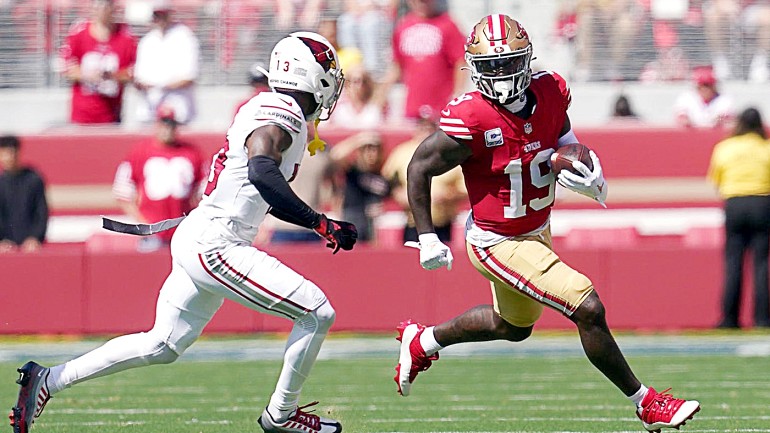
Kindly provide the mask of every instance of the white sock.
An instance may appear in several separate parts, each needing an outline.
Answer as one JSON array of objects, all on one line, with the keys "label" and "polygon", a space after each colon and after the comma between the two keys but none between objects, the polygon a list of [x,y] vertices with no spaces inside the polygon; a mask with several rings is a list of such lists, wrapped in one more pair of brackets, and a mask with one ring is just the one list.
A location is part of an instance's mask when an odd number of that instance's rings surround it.
[{"label": "white sock", "polygon": [[433,331],[434,327],[432,326],[426,328],[423,332],[420,337],[420,343],[427,356],[430,356],[444,348],[436,340]]},{"label": "white sock", "polygon": [[637,391],[632,395],[628,397],[636,406],[637,408],[641,408],[641,404],[646,394],[647,394],[648,388],[642,384],[639,390]]},{"label": "white sock", "polygon": [[288,339],[284,355],[284,363],[275,390],[270,399],[267,410],[276,422],[283,422],[291,415],[298,406],[299,398],[303,385],[310,373],[327,333],[333,322],[335,313],[330,304],[326,302],[315,310],[298,319],[294,325]]}]

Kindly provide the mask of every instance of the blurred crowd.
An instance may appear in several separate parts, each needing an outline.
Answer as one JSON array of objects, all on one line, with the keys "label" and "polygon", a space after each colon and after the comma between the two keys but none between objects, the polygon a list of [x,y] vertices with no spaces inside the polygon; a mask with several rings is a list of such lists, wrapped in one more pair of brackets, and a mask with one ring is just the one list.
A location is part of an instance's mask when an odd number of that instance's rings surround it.
[{"label": "blurred crowd", "polygon": [[627,80],[656,81],[673,81],[687,79],[690,70],[697,66],[712,65],[718,80],[735,79],[761,83],[769,81],[768,52],[770,45],[770,2],[763,0],[573,0],[562,2],[556,27],[556,36],[571,47],[574,57],[573,81]]},{"label": "blurred crowd", "polygon": [[[337,49],[346,81],[336,111],[324,127],[351,130],[349,138],[331,145],[331,152],[310,158],[302,177],[293,184],[299,195],[311,205],[357,224],[363,241],[376,241],[375,220],[392,210],[403,211],[403,240],[414,240],[416,235],[405,197],[406,165],[419,142],[437,129],[440,111],[453,97],[472,88],[466,72],[463,46],[468,29],[461,29],[451,16],[448,0],[146,0],[26,1],[3,2],[0,11],[20,22],[42,13],[49,17],[42,49],[51,55],[56,72],[71,89],[70,122],[79,125],[121,124],[125,89],[133,88],[141,98],[135,113],[149,137],[140,141],[117,170],[112,191],[123,212],[133,220],[151,222],[185,213],[195,206],[208,170],[208,156],[186,143],[180,129],[197,118],[196,87],[207,84],[205,74],[217,65],[250,89],[239,103],[223,108],[234,113],[252,96],[268,89],[265,73],[266,48],[289,31],[314,30],[326,37]],[[723,81],[743,79],[759,83],[769,80],[767,52],[770,42],[770,0],[553,0],[558,7],[553,34],[571,49],[573,63],[563,73],[573,81],[682,81],[692,84],[676,101],[675,120],[681,127],[732,127],[739,106],[722,88]],[[466,195],[460,172],[437,179],[434,215],[442,240],[448,241]],[[644,123],[630,95],[620,93],[607,110],[612,123]],[[274,220],[258,242],[316,241],[312,236]],[[414,133],[408,141],[386,150],[378,131],[391,124]],[[142,244],[149,249],[168,243],[167,235]],[[26,49],[33,49],[40,39],[28,39]],[[391,97],[397,85],[404,98]]]}]

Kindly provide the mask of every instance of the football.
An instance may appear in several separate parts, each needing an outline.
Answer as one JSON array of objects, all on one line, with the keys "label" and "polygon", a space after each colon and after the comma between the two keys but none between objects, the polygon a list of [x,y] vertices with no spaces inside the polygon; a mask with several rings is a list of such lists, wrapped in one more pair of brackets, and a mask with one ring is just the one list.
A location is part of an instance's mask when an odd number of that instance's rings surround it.
[{"label": "football", "polygon": [[573,161],[580,161],[587,166],[589,170],[593,170],[593,163],[589,153],[590,149],[585,145],[578,143],[570,143],[557,148],[551,156],[551,167],[554,174],[557,175],[562,170],[566,169],[571,172],[579,174],[572,166]]}]

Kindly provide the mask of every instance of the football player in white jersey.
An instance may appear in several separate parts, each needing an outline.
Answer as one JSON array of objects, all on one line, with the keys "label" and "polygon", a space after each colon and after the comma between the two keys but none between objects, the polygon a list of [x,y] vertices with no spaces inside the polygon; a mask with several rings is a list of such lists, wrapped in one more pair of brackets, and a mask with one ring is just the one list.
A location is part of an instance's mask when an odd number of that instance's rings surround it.
[{"label": "football player in white jersey", "polygon": [[335,318],[335,312],[325,295],[316,285],[277,260],[252,246],[258,227],[267,213],[292,223],[315,230],[334,251],[352,249],[358,236],[354,225],[332,220],[310,208],[292,192],[288,182],[296,174],[307,146],[307,122],[328,118],[338,98],[344,81],[335,50],[327,40],[315,33],[297,32],[279,41],[272,52],[268,74],[271,91],[260,93],[239,109],[228,131],[226,144],[215,157],[203,201],[180,224],[171,242],[172,269],[159,294],[154,327],[150,331],[117,337],[98,348],[66,363],[47,368],[31,361],[19,369],[21,387],[17,403],[10,414],[15,433],[26,433],[51,396],[77,383],[136,367],[173,362],[195,341],[226,298],[252,309],[292,320],[294,324],[286,346],[283,366],[276,388],[258,422],[265,432],[333,433],[342,431],[340,422],[303,411],[306,406],[299,406],[300,391],[314,364],[322,343]]}]

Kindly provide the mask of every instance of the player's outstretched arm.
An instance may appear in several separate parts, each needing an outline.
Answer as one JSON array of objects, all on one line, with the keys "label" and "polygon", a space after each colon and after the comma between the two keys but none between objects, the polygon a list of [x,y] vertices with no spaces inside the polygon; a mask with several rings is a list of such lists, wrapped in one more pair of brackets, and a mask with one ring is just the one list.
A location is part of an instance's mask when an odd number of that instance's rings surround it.
[{"label": "player's outstretched arm", "polygon": [[313,229],[321,236],[327,240],[327,246],[336,252],[340,249],[348,250],[352,249],[357,239],[357,232],[354,225],[343,221],[331,220],[324,215],[316,212],[296,195],[280,171],[279,165],[282,160],[282,154],[291,144],[292,140],[288,133],[276,125],[268,125],[255,130],[247,140],[248,154],[249,158],[248,167],[248,177],[250,181],[257,189],[262,197],[271,207],[270,213],[280,219],[302,227]]},{"label": "player's outstretched arm", "polygon": [[407,173],[407,190],[408,200],[411,207],[420,241],[419,244],[407,244],[407,246],[414,246],[420,249],[420,261],[423,268],[430,270],[446,266],[450,270],[453,258],[450,249],[439,240],[434,229],[431,212],[431,182],[433,177],[447,172],[461,163],[471,156],[470,148],[446,135],[443,131],[439,130],[424,140],[417,148],[408,166]]}]

